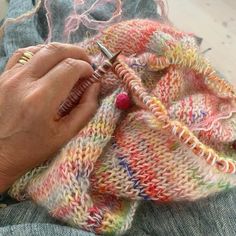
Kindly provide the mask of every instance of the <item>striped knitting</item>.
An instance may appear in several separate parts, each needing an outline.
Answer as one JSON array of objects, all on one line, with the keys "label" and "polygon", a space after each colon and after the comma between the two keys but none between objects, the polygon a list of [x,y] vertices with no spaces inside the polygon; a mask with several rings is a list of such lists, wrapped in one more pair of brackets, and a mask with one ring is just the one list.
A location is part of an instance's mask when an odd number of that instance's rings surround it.
[{"label": "striped knitting", "polygon": [[[121,50],[123,54],[114,66],[113,72],[109,72],[102,81],[102,92],[100,106],[92,121],[68,143],[52,161],[29,172],[15,183],[10,190],[11,195],[20,200],[31,198],[36,202],[48,209],[51,215],[73,226],[100,234],[121,234],[130,227],[136,209],[141,200],[152,200],[157,202],[168,202],[184,200],[192,201],[232,187],[236,185],[235,169],[236,157],[235,145],[236,135],[236,117],[235,92],[230,84],[218,76],[211,66],[199,51],[194,35],[180,32],[169,26],[150,20],[133,20],[119,23],[108,28],[93,38],[81,43],[93,58],[94,63],[100,64],[104,58],[100,55],[96,43],[97,39],[114,52]],[[134,106],[127,112],[123,112],[116,108],[115,101],[117,94],[125,90],[133,98]]]}]

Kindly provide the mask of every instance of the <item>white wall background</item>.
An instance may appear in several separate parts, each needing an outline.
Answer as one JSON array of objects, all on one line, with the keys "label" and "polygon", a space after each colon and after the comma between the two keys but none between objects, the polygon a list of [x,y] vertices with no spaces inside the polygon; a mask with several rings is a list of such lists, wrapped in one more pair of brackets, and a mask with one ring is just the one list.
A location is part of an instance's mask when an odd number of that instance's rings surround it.
[{"label": "white wall background", "polygon": [[5,15],[5,14],[7,7],[7,1],[5,0],[0,0],[0,21]]},{"label": "white wall background", "polygon": [[215,67],[229,80],[236,86],[236,0],[167,0],[169,3],[169,14],[170,18],[179,29],[193,32],[204,38],[202,49],[205,49],[211,47],[212,51],[208,52],[206,56],[207,56]]}]

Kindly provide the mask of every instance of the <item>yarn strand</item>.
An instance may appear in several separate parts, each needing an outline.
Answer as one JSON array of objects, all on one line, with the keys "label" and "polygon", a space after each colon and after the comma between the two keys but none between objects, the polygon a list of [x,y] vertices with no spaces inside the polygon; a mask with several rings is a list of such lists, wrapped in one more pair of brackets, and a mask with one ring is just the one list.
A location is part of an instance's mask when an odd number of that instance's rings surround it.
[{"label": "yarn strand", "polygon": [[[198,140],[196,136],[185,126],[178,121],[171,121],[168,116],[164,105],[156,98],[149,95],[145,90],[139,81],[139,78],[135,74],[132,69],[119,59],[114,65],[114,71],[117,75],[122,81],[125,86],[127,86],[128,90],[132,92],[147,109],[153,113],[157,120],[163,127],[163,129],[169,128],[171,127],[173,133],[179,140],[190,148],[193,152],[195,154],[205,159],[208,164],[216,167],[220,171],[226,173],[235,174],[236,168],[236,162],[232,160],[225,160],[221,159],[217,153],[213,149],[209,148]],[[176,64],[177,60],[171,62]]]},{"label": "yarn strand", "polygon": [[36,13],[37,13],[41,6],[42,2],[42,0],[38,0],[36,6],[32,10],[25,13],[15,18],[7,18],[4,22],[0,28],[0,40],[3,37],[5,29],[11,25],[15,24],[19,23],[18,24],[31,17]]}]

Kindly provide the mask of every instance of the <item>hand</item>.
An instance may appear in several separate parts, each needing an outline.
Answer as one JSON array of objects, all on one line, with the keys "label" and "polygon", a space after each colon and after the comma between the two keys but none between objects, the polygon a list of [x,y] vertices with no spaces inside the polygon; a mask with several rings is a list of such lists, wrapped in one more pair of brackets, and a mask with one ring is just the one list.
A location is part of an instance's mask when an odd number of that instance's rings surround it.
[{"label": "hand", "polygon": [[[74,136],[91,119],[97,108],[97,97],[99,93],[99,84],[92,85],[84,94],[79,105],[67,116],[60,119],[56,119],[59,106],[65,100],[75,83],[81,78],[85,79],[93,74],[93,70],[89,63],[89,59],[84,50],[78,47],[70,45],[55,43],[47,45],[42,45],[18,50],[9,61],[4,72],[0,77],[0,193],[5,190],[18,178],[28,170],[38,165],[54,155],[54,153]],[[35,55],[24,65],[17,63],[19,59],[26,50],[33,52]]]}]

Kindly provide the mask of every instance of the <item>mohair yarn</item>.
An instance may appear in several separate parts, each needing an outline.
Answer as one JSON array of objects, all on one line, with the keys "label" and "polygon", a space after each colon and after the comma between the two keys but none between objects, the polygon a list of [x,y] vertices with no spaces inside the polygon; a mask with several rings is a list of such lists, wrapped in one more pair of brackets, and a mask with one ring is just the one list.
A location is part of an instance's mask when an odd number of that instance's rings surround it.
[{"label": "mohair yarn", "polygon": [[[48,209],[51,215],[73,226],[100,234],[122,234],[130,227],[137,207],[144,200],[151,200],[157,202],[170,202],[184,200],[193,201],[232,187],[236,185],[236,157],[235,142],[236,138],[235,93],[231,85],[219,76],[200,52],[194,35],[178,31],[172,27],[155,21],[138,19],[118,23],[104,30],[93,38],[89,39],[81,44],[93,58],[93,62],[98,65],[104,60],[96,44],[97,39],[113,52],[122,50],[122,55],[119,59],[123,66],[115,65],[114,69],[105,76],[102,82],[102,92],[100,100],[100,106],[94,117],[83,130],[78,133],[51,161],[29,172],[16,182],[9,191],[12,196],[20,200],[29,198]],[[132,99],[134,104],[128,111],[122,111],[116,107],[116,96],[123,92],[127,92]],[[131,67],[134,79],[124,75]]]}]

